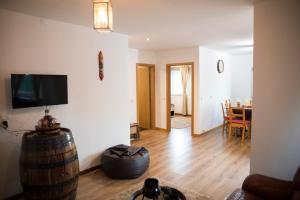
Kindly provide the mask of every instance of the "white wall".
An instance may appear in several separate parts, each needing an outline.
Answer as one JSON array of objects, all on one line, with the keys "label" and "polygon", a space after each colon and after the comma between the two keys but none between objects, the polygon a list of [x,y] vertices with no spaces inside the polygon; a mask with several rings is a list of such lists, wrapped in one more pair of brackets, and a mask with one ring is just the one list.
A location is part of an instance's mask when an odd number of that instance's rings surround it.
[{"label": "white wall", "polygon": [[300,150],[300,84],[300,67],[299,63],[300,47],[300,42],[299,38],[300,32],[300,26],[299,22],[300,16],[300,2],[297,0],[287,0],[285,1],[267,1],[255,4],[254,11],[254,105],[253,126],[251,154],[251,173],[259,173],[285,179],[291,179],[300,163],[300,158],[299,154]]},{"label": "white wall", "polygon": [[20,186],[21,188],[19,181],[19,157],[21,146],[21,137],[19,137],[14,134],[9,134],[1,129],[0,127],[0,150],[1,148],[0,157],[1,161],[0,168],[0,199],[3,199],[10,196],[18,193],[21,191]]},{"label": "white wall", "polygon": [[[199,96],[200,96],[199,101],[200,102],[198,111],[199,113],[199,126],[200,133],[205,132],[222,124],[223,122],[222,116],[221,103],[230,98],[231,88],[231,72],[232,60],[231,55],[225,53],[212,50],[203,47],[199,47],[199,81],[200,79]],[[220,74],[217,70],[217,63],[220,58],[224,61],[224,72]]]},{"label": "white wall", "polygon": [[136,49],[129,49],[129,53],[128,51],[129,57],[128,67],[129,83],[129,88],[128,86],[129,92],[129,103],[130,101],[129,109],[130,123],[134,123],[137,122],[137,114],[136,95],[136,63],[138,63],[138,50]]},{"label": "white wall", "polygon": [[[0,45],[0,115],[9,116],[9,129],[32,129],[37,122],[43,115],[44,108],[11,109],[9,76],[13,73],[68,74],[68,82],[69,104],[51,107],[51,113],[63,126],[72,129],[78,151],[81,170],[100,164],[99,154],[107,147],[121,143],[129,144],[129,106],[127,66],[123,64],[128,62],[128,36],[112,33],[101,34],[90,28],[34,17],[0,9]],[[0,199],[13,195],[21,191],[18,173],[18,161],[21,137],[6,133],[0,133],[0,158],[1,162],[0,171]],[[98,77],[98,66],[97,55],[100,49],[104,55],[104,81],[100,81]]]},{"label": "white wall", "polygon": [[156,64],[157,60],[157,56],[155,51],[154,51],[138,50],[138,63],[151,64]]},{"label": "white wall", "polygon": [[252,86],[253,80],[252,75],[253,61],[253,54],[245,54],[241,55],[232,55],[231,58],[232,69],[231,78],[231,98],[232,102],[239,100],[242,104],[245,100],[249,100],[248,101],[252,98]]},{"label": "white wall", "polygon": [[171,64],[187,62],[194,62],[194,82],[195,86],[194,91],[194,98],[195,102],[194,105],[195,115],[194,133],[198,133],[199,128],[198,117],[198,78],[197,74],[199,73],[198,71],[199,55],[199,51],[198,47],[192,47],[190,48],[186,48],[170,50],[165,50],[157,51],[157,58],[156,79],[156,83],[158,86],[156,92],[156,113],[157,127],[166,128],[166,65]]},{"label": "white wall", "polygon": [[136,95],[136,64],[138,63],[151,64],[156,64],[156,53],[151,51],[140,50],[134,49],[129,49],[128,53],[129,55],[129,64],[128,68],[129,78],[129,96],[130,104],[129,108],[130,120],[131,123],[137,122],[137,114]]}]

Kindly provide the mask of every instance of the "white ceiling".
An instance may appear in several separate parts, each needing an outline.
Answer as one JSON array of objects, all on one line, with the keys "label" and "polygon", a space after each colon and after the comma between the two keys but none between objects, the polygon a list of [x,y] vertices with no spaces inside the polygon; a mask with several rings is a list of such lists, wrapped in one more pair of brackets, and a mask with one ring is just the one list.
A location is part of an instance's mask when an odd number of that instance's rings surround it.
[{"label": "white ceiling", "polygon": [[[233,51],[234,52],[240,49],[250,49],[253,42],[253,4],[252,0],[112,0],[114,11],[114,31],[118,33],[129,34],[129,46],[133,48],[153,50],[178,48],[202,45],[216,49]],[[0,7],[36,16],[92,27],[92,0],[0,0]],[[108,33],[98,33],[102,35]],[[150,41],[145,40],[149,37]]]}]

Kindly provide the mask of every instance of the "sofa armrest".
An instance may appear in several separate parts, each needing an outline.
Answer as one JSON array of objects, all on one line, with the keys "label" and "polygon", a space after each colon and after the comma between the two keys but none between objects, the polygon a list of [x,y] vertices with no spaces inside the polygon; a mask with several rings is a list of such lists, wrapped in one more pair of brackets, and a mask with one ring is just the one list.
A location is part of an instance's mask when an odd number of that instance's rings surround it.
[{"label": "sofa armrest", "polygon": [[258,196],[266,200],[286,200],[291,198],[293,193],[294,186],[292,182],[290,181],[286,181],[261,175],[255,174],[253,175],[249,175],[244,181],[242,187],[242,189]]}]

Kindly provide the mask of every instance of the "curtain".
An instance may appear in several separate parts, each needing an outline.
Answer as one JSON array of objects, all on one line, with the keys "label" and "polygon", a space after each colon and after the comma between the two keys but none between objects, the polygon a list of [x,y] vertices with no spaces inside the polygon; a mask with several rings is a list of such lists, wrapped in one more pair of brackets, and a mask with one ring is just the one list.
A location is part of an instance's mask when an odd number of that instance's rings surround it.
[{"label": "curtain", "polygon": [[182,81],[182,87],[183,91],[182,96],[182,113],[183,115],[187,115],[188,113],[188,93],[187,95],[188,84],[190,77],[190,70],[189,66],[185,65],[187,66],[182,66],[180,69]]}]

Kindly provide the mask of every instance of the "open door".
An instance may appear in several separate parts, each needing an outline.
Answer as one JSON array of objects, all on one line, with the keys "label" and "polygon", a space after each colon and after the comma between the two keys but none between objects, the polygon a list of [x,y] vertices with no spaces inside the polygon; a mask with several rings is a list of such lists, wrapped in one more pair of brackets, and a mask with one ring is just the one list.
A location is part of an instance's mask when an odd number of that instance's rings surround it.
[{"label": "open door", "polygon": [[139,125],[141,129],[153,129],[155,126],[155,72],[154,65],[142,64],[137,64],[136,74],[137,80],[136,85],[137,83],[137,116]]},{"label": "open door", "polygon": [[167,64],[166,67],[166,113],[167,131],[169,132],[173,129],[185,129],[189,130],[193,136],[194,126],[194,62],[186,62],[188,63],[183,63]]}]

